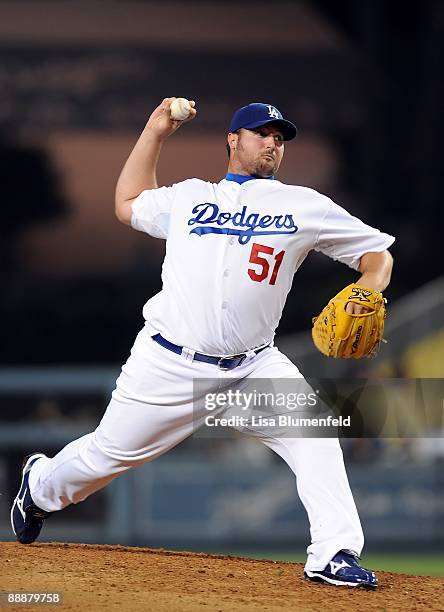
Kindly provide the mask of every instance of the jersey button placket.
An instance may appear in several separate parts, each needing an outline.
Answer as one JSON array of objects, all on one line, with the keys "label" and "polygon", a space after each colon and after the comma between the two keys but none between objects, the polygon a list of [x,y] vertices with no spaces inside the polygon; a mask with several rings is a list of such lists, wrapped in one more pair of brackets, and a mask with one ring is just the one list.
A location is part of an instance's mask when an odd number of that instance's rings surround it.
[{"label": "jersey button placket", "polygon": [[[221,307],[221,312],[222,326],[223,336],[224,342],[228,343],[230,339],[229,337],[228,328],[229,330],[228,324],[229,312],[228,314],[229,305],[229,301],[227,298],[227,288],[224,283],[223,288]],[[226,281],[228,276],[228,269],[224,269],[222,281]]]},{"label": "jersey button placket", "polygon": [[[227,343],[231,340],[231,335],[229,332],[229,320],[230,316],[229,311],[230,303],[226,298],[228,291],[227,285],[224,282],[223,287],[223,298],[221,303],[222,319],[222,333],[224,341]],[[240,202],[240,194],[241,190],[233,186],[233,194],[235,197],[234,205],[232,209],[233,214],[239,210]],[[232,262],[234,254],[233,250],[230,248],[225,251],[225,263]],[[230,274],[230,268],[228,264],[223,270],[223,280],[228,281]],[[231,235],[228,239],[228,247],[232,247],[238,239],[238,235]]]}]

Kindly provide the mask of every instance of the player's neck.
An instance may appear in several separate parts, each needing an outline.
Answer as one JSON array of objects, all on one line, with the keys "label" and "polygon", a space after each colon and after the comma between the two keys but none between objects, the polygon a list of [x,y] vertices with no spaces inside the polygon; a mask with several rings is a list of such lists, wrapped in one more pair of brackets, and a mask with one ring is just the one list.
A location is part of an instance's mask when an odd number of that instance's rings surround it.
[{"label": "player's neck", "polygon": [[229,181],[233,181],[238,183],[241,184],[247,181],[254,179],[259,179],[263,178],[271,180],[274,180],[275,176],[265,177],[261,177],[250,175],[242,175],[230,172],[227,172],[225,179]]},{"label": "player's neck", "polygon": [[251,172],[247,170],[244,166],[239,160],[230,158],[228,164],[227,173],[233,175],[244,177],[250,177],[258,179],[264,178],[267,179],[273,179],[275,175],[266,176],[262,176]]},{"label": "player's neck", "polygon": [[231,159],[228,165],[227,172],[226,176],[227,180],[232,180],[241,183],[246,181],[244,180],[259,179],[275,179],[274,175],[266,176],[261,176],[254,174],[250,173],[246,170],[238,163],[232,163]]}]

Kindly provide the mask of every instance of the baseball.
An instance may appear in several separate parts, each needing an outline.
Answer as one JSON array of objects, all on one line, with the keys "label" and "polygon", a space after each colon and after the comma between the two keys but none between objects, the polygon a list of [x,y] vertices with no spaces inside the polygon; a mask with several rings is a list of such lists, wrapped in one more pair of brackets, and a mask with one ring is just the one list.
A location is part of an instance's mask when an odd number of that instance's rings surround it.
[{"label": "baseball", "polygon": [[170,112],[172,120],[178,120],[183,121],[189,117],[192,106],[189,100],[180,97],[173,100],[170,107]]}]

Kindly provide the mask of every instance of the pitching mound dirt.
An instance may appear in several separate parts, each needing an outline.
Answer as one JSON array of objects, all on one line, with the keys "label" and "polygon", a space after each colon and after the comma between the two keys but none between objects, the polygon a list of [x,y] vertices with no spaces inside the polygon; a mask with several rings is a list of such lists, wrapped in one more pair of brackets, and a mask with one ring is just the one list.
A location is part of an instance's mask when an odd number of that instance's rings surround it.
[{"label": "pitching mound dirt", "polygon": [[11,542],[0,542],[0,591],[43,592],[63,591],[65,601],[60,605],[9,605],[5,610],[41,610],[114,611],[192,612],[199,610],[229,612],[246,611],[311,611],[330,610],[350,612],[354,610],[444,610],[444,579],[378,572],[380,586],[377,591],[313,584],[303,581],[303,564],[247,559],[243,558],[127,547],[49,543],[38,543],[26,546]]}]

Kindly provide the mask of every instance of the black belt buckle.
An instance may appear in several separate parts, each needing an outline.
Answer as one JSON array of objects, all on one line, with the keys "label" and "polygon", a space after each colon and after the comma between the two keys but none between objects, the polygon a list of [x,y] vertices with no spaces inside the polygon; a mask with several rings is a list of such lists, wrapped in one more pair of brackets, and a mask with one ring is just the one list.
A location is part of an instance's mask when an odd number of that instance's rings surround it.
[{"label": "black belt buckle", "polygon": [[220,358],[217,363],[218,368],[225,370],[230,370],[241,365],[246,358],[245,353],[244,355],[234,356],[235,357]]}]

